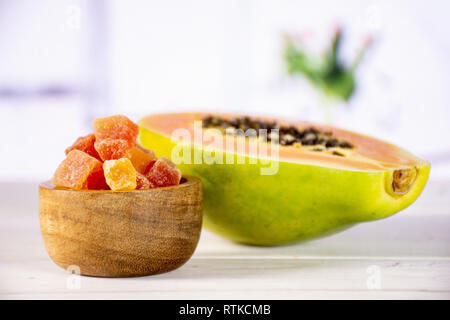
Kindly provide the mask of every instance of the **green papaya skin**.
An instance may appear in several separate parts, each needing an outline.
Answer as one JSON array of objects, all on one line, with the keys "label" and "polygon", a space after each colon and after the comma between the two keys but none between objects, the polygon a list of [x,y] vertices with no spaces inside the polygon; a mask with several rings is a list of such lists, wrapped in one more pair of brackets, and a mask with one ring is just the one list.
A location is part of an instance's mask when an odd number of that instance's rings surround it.
[{"label": "green papaya skin", "polygon": [[[394,170],[376,171],[364,171],[340,169],[330,167],[279,161],[277,174],[271,175],[261,175],[261,168],[271,166],[267,163],[250,164],[250,160],[247,156],[244,164],[206,164],[176,164],[183,174],[199,177],[203,182],[204,208],[204,226],[215,233],[237,242],[253,245],[270,246],[291,243],[326,236],[346,229],[358,223],[376,220],[388,217],[411,205],[418,197],[425,186],[429,175],[430,167],[426,161],[417,167],[415,181],[405,194],[396,194],[392,189],[392,181]],[[139,140],[144,147],[154,150],[157,156],[171,157],[173,148],[178,144],[170,138],[141,126]],[[190,145],[192,155],[202,151]],[[231,158],[236,156],[228,154]]]}]

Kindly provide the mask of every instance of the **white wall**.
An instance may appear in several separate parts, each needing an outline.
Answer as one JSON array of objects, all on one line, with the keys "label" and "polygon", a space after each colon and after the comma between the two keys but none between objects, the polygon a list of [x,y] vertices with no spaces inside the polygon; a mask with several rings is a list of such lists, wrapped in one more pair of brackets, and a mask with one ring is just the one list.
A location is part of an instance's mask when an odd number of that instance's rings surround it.
[{"label": "white wall", "polygon": [[283,32],[310,31],[308,40],[315,51],[325,45],[336,23],[341,23],[345,29],[344,58],[350,61],[366,35],[374,35],[375,41],[359,72],[359,90],[349,106],[334,108],[333,119],[336,125],[364,132],[396,143],[420,155],[437,161],[432,171],[438,170],[438,176],[450,174],[446,166],[439,159],[449,157],[450,139],[436,138],[450,135],[450,71],[450,44],[448,14],[450,7],[449,1],[373,1],[349,0],[338,2],[330,0],[308,1],[278,0],[240,1],[134,1],[113,1],[111,23],[114,36],[112,65],[113,97],[115,111],[141,115],[156,111],[189,109],[216,110],[232,110],[281,115],[319,121],[323,119],[316,94],[303,80],[289,80],[284,73],[280,47]]},{"label": "white wall", "polygon": [[[80,91],[76,94],[57,99],[32,98],[13,101],[0,97],[0,134],[9,136],[13,131],[18,143],[10,139],[1,141],[0,179],[48,178],[62,157],[65,146],[88,129],[88,119],[94,115],[110,113],[125,113],[137,120],[140,116],[153,112],[173,110],[202,110],[235,111],[281,115],[318,121],[323,120],[316,93],[301,79],[290,79],[285,76],[281,56],[281,36],[284,32],[309,31],[308,43],[316,51],[325,45],[335,23],[341,23],[345,29],[344,59],[351,59],[368,32],[374,35],[375,42],[359,71],[360,88],[349,106],[335,106],[332,121],[337,125],[371,134],[398,144],[433,161],[433,178],[450,177],[450,78],[450,41],[449,2],[445,0],[416,1],[358,0],[335,1],[331,0],[306,1],[282,0],[157,0],[102,1],[70,0],[14,1],[0,0],[0,87],[5,85],[28,89],[52,83],[69,85]],[[72,28],[73,8],[80,11],[80,28]],[[43,154],[30,162],[27,154]],[[2,157],[12,152],[19,157]]]}]

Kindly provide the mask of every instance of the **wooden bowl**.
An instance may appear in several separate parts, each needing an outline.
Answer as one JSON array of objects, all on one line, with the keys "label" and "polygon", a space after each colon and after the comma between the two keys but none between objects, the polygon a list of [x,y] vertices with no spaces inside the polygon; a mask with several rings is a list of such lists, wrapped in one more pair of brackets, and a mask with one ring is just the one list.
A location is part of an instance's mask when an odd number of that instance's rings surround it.
[{"label": "wooden bowl", "polygon": [[76,266],[82,275],[105,277],[124,277],[149,275],[171,271],[183,265],[193,254],[200,236],[202,223],[202,192],[200,179],[186,176],[178,186],[121,192],[85,190],[80,191],[60,189],[56,189],[50,181],[39,185],[39,209],[41,230],[46,249],[54,262],[66,270],[70,266]]}]

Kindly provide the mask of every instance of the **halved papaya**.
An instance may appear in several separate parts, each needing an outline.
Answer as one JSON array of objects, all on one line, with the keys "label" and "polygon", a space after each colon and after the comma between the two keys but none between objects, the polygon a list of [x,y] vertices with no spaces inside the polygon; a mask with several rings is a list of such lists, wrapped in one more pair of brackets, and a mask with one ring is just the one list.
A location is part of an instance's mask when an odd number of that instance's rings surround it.
[{"label": "halved papaya", "polygon": [[204,226],[217,234],[238,242],[256,245],[277,245],[324,236],[343,230],[357,223],[385,218],[405,208],[415,201],[424,188],[429,175],[430,167],[429,163],[394,145],[363,135],[329,126],[299,121],[261,117],[250,117],[234,114],[180,113],[148,115],[140,121],[140,142],[144,147],[154,150],[158,156],[170,157],[184,173],[202,178],[204,197]]}]

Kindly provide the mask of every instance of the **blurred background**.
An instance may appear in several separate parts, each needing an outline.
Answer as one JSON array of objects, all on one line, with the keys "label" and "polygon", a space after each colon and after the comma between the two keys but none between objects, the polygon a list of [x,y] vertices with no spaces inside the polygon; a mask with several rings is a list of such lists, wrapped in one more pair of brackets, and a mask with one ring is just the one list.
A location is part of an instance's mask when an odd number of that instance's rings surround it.
[{"label": "blurred background", "polygon": [[[338,2],[331,0],[305,1],[301,0],[141,0],[78,0],[0,0],[0,182],[45,180],[51,177],[56,167],[64,157],[64,149],[78,137],[89,132],[92,119],[97,116],[122,113],[135,120],[149,113],[186,110],[231,111],[282,116],[321,122],[328,121],[334,125],[358,131],[393,142],[432,162],[432,180],[450,179],[450,21],[448,17],[450,2],[445,0],[416,1],[408,0],[347,0]],[[339,70],[350,70],[356,86],[348,99],[330,99],[301,72],[287,72],[290,63],[286,55],[287,43],[295,43],[295,48],[309,56],[305,66],[316,67],[332,45],[339,29]],[[359,65],[352,70],[351,64],[360,57]]]}]

